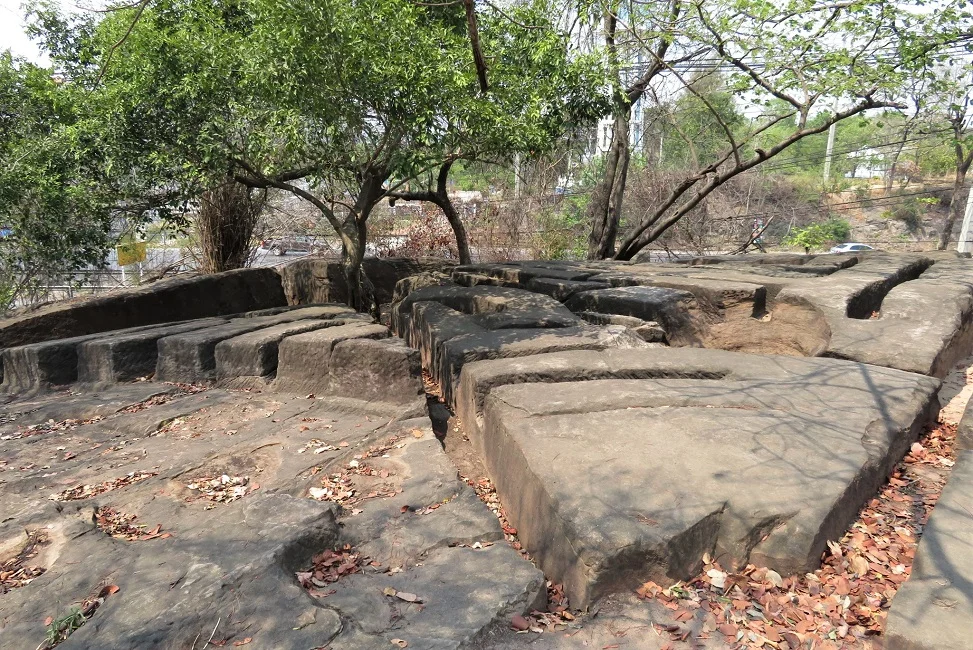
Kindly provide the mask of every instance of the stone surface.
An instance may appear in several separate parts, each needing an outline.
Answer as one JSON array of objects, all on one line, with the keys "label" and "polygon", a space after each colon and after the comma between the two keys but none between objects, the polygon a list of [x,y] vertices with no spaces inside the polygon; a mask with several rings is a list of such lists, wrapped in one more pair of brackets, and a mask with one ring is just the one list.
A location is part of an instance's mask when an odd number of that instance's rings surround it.
[{"label": "stone surface", "polygon": [[357,314],[349,309],[336,307],[318,312],[310,312],[321,317],[278,324],[221,341],[215,346],[216,377],[219,382],[242,377],[251,377],[258,378],[269,377],[276,373],[278,362],[278,350],[280,342],[287,337],[327,327],[339,326],[361,319],[370,322],[370,317]]},{"label": "stone surface", "polygon": [[647,579],[664,581],[690,578],[707,552],[731,567],[753,562],[791,575],[815,568],[827,540],[839,537],[935,413],[937,381],[917,375],[836,360],[771,357],[689,349],[576,351],[466,364],[457,400],[459,417],[490,472],[511,523],[547,575],[564,583],[573,603],[586,604],[611,591],[632,588]]},{"label": "stone surface", "polygon": [[279,357],[277,375],[273,386],[276,391],[303,394],[322,394],[328,392],[331,377],[330,368],[331,358],[335,345],[345,340],[360,338],[387,338],[390,334],[388,329],[378,324],[353,323],[292,336],[285,339],[279,346]]},{"label": "stone surface", "polygon": [[328,394],[374,402],[382,402],[406,405],[418,402],[422,408],[425,404],[420,357],[418,351],[407,346],[398,339],[387,339],[354,338],[337,342],[332,350],[328,365],[329,379]]},{"label": "stone surface", "polygon": [[[457,477],[425,419],[404,420],[371,410],[367,403],[211,390],[158,402],[119,386],[97,398],[116,407],[99,421],[77,423],[61,432],[23,433],[45,407],[35,399],[6,430],[22,436],[4,440],[0,465],[0,560],[18,552],[28,530],[48,536],[32,563],[46,572],[0,598],[0,644],[6,650],[35,650],[45,637],[45,618],[60,616],[107,584],[119,587],[60,648],[188,648],[208,641],[229,647],[250,638],[247,648],[392,648],[391,639],[402,638],[415,648],[464,648],[544,598],[544,576],[505,544],[497,520]],[[300,586],[295,573],[308,569],[315,554],[347,545],[368,556],[358,574],[319,589],[316,597]],[[135,518],[145,534],[161,524],[160,535],[142,542],[110,537],[96,522],[95,509],[107,506]],[[363,498],[370,489],[382,494],[344,506],[307,497],[323,478],[344,472]],[[228,502],[212,502],[188,485],[221,474],[248,479],[243,496]],[[47,498],[74,486],[99,484],[133,472],[147,472],[151,477],[79,500],[55,501]],[[382,594],[388,586],[420,596],[421,607]],[[370,475],[354,472],[365,464],[376,471]],[[20,410],[17,401],[6,404],[9,412]],[[53,393],[50,402],[64,401]]]},{"label": "stone surface", "polygon": [[671,344],[697,346],[702,345],[699,321],[700,316],[697,302],[691,293],[683,291],[660,287],[629,286],[581,292],[572,296],[566,304],[572,311],[578,312],[585,311],[616,314],[657,322],[664,328]]},{"label": "stone surface", "polygon": [[[0,389],[8,393],[30,391],[55,386],[69,384],[78,380],[79,364],[79,347],[83,344],[105,338],[103,333],[29,344],[5,349],[0,354],[4,368],[3,379]],[[110,336],[120,338],[138,334],[146,328],[132,328],[113,332]]]},{"label": "stone surface", "polygon": [[895,596],[887,619],[885,647],[889,650],[958,650],[969,647],[973,636],[973,511],[973,449],[959,452],[949,480],[923,532],[909,578]]},{"label": "stone surface", "polygon": [[642,338],[623,327],[606,328],[589,325],[556,300],[547,296],[518,289],[488,285],[470,286],[431,286],[415,289],[392,306],[392,327],[411,345],[421,351],[423,365],[440,386],[447,403],[451,403],[464,364],[481,359],[526,356],[556,351],[582,349],[603,349],[609,347],[639,347],[646,344]]},{"label": "stone surface", "polygon": [[307,319],[329,319],[340,313],[347,313],[339,307],[323,306],[289,310],[274,315],[249,317],[233,319],[226,324],[162,338],[158,342],[158,360],[155,378],[160,381],[183,382],[208,382],[216,379],[216,347],[221,342],[272,326]]},{"label": "stone surface", "polygon": [[[469,285],[471,276],[500,283],[503,287],[465,287],[466,292],[527,290],[562,300],[573,312],[595,312],[657,321],[666,332],[669,345],[715,348],[747,352],[836,357],[940,377],[973,348],[973,262],[949,253],[894,254],[876,253],[852,255],[812,255],[778,254],[695,258],[677,263],[564,262],[560,263],[520,262],[455,267],[452,279]],[[458,296],[465,288],[457,287],[450,296],[419,293],[415,300],[436,300],[467,315],[478,311]],[[406,333],[412,310],[409,297],[400,296],[393,313],[393,330]],[[532,318],[536,326],[543,326],[542,309],[553,317],[558,308],[539,302]],[[647,337],[657,341],[657,332]]]},{"label": "stone surface", "polygon": [[[346,302],[347,292],[340,262],[314,257],[306,257],[279,268],[288,304],[341,303]],[[439,273],[448,272],[456,263],[439,258],[380,258],[366,257],[363,262],[363,272],[371,282],[378,304],[391,303],[397,282],[405,278],[425,272]]]},{"label": "stone surface", "polygon": [[77,381],[85,383],[110,383],[130,381],[154,374],[158,359],[158,339],[168,336],[215,326],[227,323],[222,319],[201,319],[157,328],[150,328],[127,334],[117,333],[82,342],[77,348]]},{"label": "stone surface", "polygon": [[60,339],[145,325],[231,314],[287,305],[279,274],[273,268],[253,268],[208,275],[182,277],[151,283],[135,289],[120,291],[78,302],[57,303],[0,322],[0,349],[55,339]]}]

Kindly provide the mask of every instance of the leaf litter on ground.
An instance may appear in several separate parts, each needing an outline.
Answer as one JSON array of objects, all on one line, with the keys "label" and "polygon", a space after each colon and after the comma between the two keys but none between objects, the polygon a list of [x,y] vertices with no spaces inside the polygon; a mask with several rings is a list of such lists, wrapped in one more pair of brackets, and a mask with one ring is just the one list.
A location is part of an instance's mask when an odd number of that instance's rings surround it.
[{"label": "leaf litter on ground", "polygon": [[129,485],[142,481],[157,475],[157,472],[132,472],[122,477],[94,485],[81,484],[63,491],[47,498],[56,501],[66,501],[86,499]]},{"label": "leaf litter on ground", "polygon": [[5,594],[15,588],[23,587],[45,572],[47,568],[34,565],[29,562],[38,555],[41,548],[49,543],[49,539],[43,531],[27,531],[25,543],[16,554],[0,562],[0,594]]},{"label": "leaf litter on ground", "polygon": [[313,566],[307,571],[297,572],[296,576],[299,582],[308,592],[313,597],[326,597],[334,593],[334,590],[320,591],[344,577],[361,571],[363,562],[368,558],[362,556],[348,544],[339,549],[333,550],[326,550],[313,556],[311,561]]},{"label": "leaf litter on ground", "polygon": [[[956,426],[943,423],[926,432],[897,466],[882,491],[861,510],[858,518],[839,541],[829,541],[819,570],[804,575],[783,577],[768,568],[749,565],[737,572],[727,570],[707,555],[701,573],[687,582],[664,587],[648,581],[635,592],[641,598],[655,601],[671,612],[673,622],[655,626],[674,640],[700,643],[718,634],[733,648],[775,648],[781,650],[813,647],[817,650],[862,649],[879,647],[889,607],[899,587],[909,577],[918,540],[946,481],[954,452]],[[693,628],[688,622],[702,622]]]},{"label": "leaf litter on ground", "polygon": [[136,515],[126,514],[108,506],[102,506],[95,511],[95,522],[99,529],[114,538],[129,541],[146,541],[156,539],[166,539],[173,535],[168,532],[162,532],[162,524],[157,524],[153,529],[149,530],[147,525],[135,524]]}]

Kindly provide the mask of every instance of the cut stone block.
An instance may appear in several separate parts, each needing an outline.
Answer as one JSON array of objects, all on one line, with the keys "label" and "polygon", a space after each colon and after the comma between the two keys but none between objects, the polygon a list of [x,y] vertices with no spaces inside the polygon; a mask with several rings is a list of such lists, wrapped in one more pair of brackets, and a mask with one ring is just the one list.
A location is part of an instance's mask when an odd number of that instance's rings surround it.
[{"label": "cut stone block", "polygon": [[331,306],[296,309],[271,316],[242,318],[234,319],[224,325],[166,337],[158,340],[159,352],[156,374],[157,381],[188,382],[209,382],[216,378],[215,348],[222,341],[264,328],[305,319],[323,319],[332,318],[339,313],[348,313],[347,308]]},{"label": "cut stone block", "polygon": [[284,323],[261,329],[221,341],[215,346],[215,355],[217,380],[221,381],[241,377],[265,377],[274,373],[278,365],[278,350],[280,342],[287,337],[324,328],[345,325],[348,321],[341,319],[329,320],[306,320]]},{"label": "cut stone block", "polygon": [[924,530],[917,550],[909,579],[901,586],[892,603],[885,628],[885,649],[890,650],[957,650],[970,647],[973,636],[973,512],[973,451],[966,450],[959,453],[948,482]]},{"label": "cut stone block", "polygon": [[277,376],[273,386],[275,390],[282,392],[323,394],[327,393],[330,385],[330,365],[332,352],[336,344],[345,340],[359,338],[383,339],[390,336],[390,331],[382,325],[374,324],[355,323],[313,331],[285,338],[280,344]]},{"label": "cut stone block", "polygon": [[937,411],[937,381],[923,376],[838,360],[759,356],[711,350],[663,349],[560,353],[466,364],[457,401],[457,414],[483,458],[512,525],[518,529],[521,540],[549,577],[564,584],[573,604],[581,607],[612,591],[632,589],[645,580],[661,582],[690,578],[699,569],[704,552],[720,558],[723,565],[736,570],[749,562],[770,567],[785,575],[816,569],[827,540],[839,538]]},{"label": "cut stone block", "polygon": [[328,395],[396,404],[410,404],[423,399],[422,369],[418,351],[407,346],[398,339],[350,339],[336,343],[331,353],[329,365],[329,380]]},{"label": "cut stone block", "polygon": [[697,303],[693,295],[689,292],[661,287],[632,286],[581,292],[573,295],[566,303],[567,307],[575,312],[588,311],[625,315],[660,323],[667,333],[671,344],[683,346],[702,346],[701,327],[699,321],[700,316]]},{"label": "cut stone block", "polygon": [[168,336],[226,324],[224,319],[204,319],[155,328],[149,328],[142,331],[126,335],[117,335],[99,338],[81,343],[78,348],[78,381],[85,383],[107,383],[131,381],[155,373],[158,357],[158,339]]},{"label": "cut stone block", "polygon": [[78,348],[84,343],[108,337],[122,337],[143,331],[146,327],[135,327],[116,331],[42,342],[5,349],[0,354],[4,368],[2,388],[5,392],[20,392],[50,386],[70,384],[78,380]]},{"label": "cut stone block", "polygon": [[531,279],[527,286],[529,290],[548,295],[559,301],[564,302],[573,295],[578,292],[609,288],[607,284],[599,282],[568,280],[555,278],[541,277]]}]

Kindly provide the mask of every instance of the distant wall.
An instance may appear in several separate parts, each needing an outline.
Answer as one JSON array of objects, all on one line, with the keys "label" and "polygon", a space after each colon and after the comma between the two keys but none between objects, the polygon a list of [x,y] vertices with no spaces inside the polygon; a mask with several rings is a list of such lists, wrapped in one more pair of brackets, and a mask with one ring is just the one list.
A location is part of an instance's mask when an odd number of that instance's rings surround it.
[{"label": "distant wall", "polygon": [[[288,304],[311,304],[331,302],[344,303],[347,298],[346,285],[339,261],[306,257],[279,268]],[[448,272],[457,262],[440,258],[425,257],[416,259],[408,258],[366,258],[363,263],[364,271],[374,287],[377,300],[380,304],[391,303],[395,285],[400,279],[428,271]]]},{"label": "distant wall", "polygon": [[137,326],[238,313],[287,305],[280,274],[272,267],[235,270],[217,274],[172,278],[129,290],[120,291],[78,302],[49,305],[0,322],[0,349],[31,343],[96,333]]}]

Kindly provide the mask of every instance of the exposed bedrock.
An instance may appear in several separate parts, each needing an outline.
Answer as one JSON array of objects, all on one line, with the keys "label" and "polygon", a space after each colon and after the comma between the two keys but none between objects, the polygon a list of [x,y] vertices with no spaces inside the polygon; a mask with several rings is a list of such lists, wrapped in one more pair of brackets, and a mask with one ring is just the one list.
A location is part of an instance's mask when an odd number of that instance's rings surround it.
[{"label": "exposed bedrock", "polygon": [[[66,399],[54,393],[31,403],[14,402],[5,413],[17,419],[2,424],[4,457],[23,469],[0,484],[0,563],[18,554],[30,535],[44,537],[30,563],[44,572],[0,598],[0,645],[6,650],[35,650],[48,632],[45,620],[69,614],[72,606],[111,584],[118,588],[59,648],[197,648],[211,638],[215,644],[286,650],[325,647],[387,649],[393,639],[405,639],[411,648],[462,649],[544,601],[544,575],[506,544],[496,518],[458,477],[425,419],[404,419],[407,409],[377,409],[366,401],[211,390],[156,405],[141,402],[159,388],[142,382],[76,399],[71,414],[98,413],[104,418],[57,433],[35,433],[23,438],[21,427],[43,422]],[[309,592],[295,574],[310,569],[314,555],[347,545],[363,557],[353,575]],[[349,489],[363,498],[341,506],[314,496],[330,476],[344,473],[351,482]],[[243,482],[238,494],[226,488],[213,499],[193,485],[223,475]],[[133,534],[105,525],[102,508],[110,508],[144,526]],[[418,595],[420,605],[383,594],[388,587]],[[366,462],[375,474],[354,472]],[[81,486],[102,486],[86,494]],[[161,532],[148,534],[159,523]]]},{"label": "exposed bedrock", "polygon": [[[619,317],[640,319],[623,326],[649,341],[664,341],[672,346],[692,346],[758,353],[836,357],[942,377],[955,362],[973,350],[973,263],[948,253],[897,254],[875,253],[852,255],[779,255],[714,256],[677,263],[560,262],[513,262],[455,267],[451,278],[460,287],[444,288],[410,298],[410,287],[404,282],[396,298],[393,328],[404,335],[415,304],[434,300],[469,316],[479,312],[472,299],[442,293],[524,290],[556,300],[591,324],[605,323]],[[558,309],[550,303],[537,302],[533,311],[547,309],[554,315]],[[535,327],[564,326],[557,323],[546,324],[535,316]],[[649,334],[647,323],[655,323],[662,332]]]},{"label": "exposed bedrock", "polygon": [[564,582],[573,601],[584,605],[611,591],[631,588],[646,579],[686,579],[695,573],[707,551],[731,568],[753,561],[789,575],[815,569],[827,540],[839,537],[937,411],[937,380],[918,375],[836,360],[743,355],[711,350],[654,349],[567,352],[466,364],[457,399],[458,415],[491,474],[509,518],[547,575]]}]

